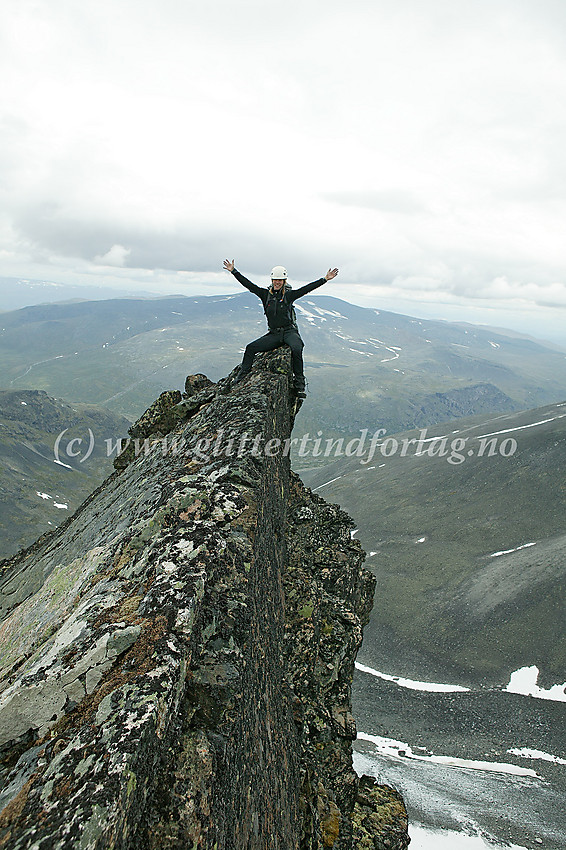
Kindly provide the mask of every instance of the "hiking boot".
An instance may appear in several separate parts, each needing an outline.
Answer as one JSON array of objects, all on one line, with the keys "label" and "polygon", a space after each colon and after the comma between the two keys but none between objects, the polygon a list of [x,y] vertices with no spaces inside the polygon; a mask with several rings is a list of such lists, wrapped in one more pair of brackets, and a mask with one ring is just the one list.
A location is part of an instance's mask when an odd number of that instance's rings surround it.
[{"label": "hiking boot", "polygon": [[238,384],[239,383],[250,374],[252,368],[248,368],[240,367],[239,371],[234,380],[234,384]]},{"label": "hiking boot", "polygon": [[293,381],[293,388],[298,397],[306,397],[306,387],[305,380],[304,376],[295,375]]}]

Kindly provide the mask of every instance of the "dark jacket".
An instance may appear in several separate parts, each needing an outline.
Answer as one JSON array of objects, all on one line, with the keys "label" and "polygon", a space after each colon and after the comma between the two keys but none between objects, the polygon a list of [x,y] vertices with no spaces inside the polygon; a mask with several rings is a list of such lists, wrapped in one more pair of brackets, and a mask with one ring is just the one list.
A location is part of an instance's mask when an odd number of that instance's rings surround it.
[{"label": "dark jacket", "polygon": [[271,289],[260,287],[250,281],[234,268],[232,273],[241,284],[261,299],[270,331],[293,328],[298,330],[293,305],[294,301],[317,288],[327,282],[324,277],[303,286],[294,291],[287,286],[279,292],[271,292]]}]

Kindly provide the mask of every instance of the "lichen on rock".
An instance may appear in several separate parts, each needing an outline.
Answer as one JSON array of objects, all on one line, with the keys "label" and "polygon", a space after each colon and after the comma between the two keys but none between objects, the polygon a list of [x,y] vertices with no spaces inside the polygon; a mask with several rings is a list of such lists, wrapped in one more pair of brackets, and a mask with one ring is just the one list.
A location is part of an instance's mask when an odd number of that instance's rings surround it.
[{"label": "lichen on rock", "polygon": [[406,848],[406,822],[401,803],[382,818],[383,802],[361,784],[352,768],[351,742],[356,733],[350,698],[354,660],[372,604],[374,584],[359,543],[351,538],[352,521],[338,508],[308,491],[290,470],[287,445],[294,417],[289,351],[282,349],[260,358],[247,382],[234,386],[230,376],[213,385],[203,374],[187,379],[184,398],[178,391],[165,392],[131,429],[131,438],[149,442],[142,452],[128,451],[115,472],[64,527],[11,561],[2,602],[5,617],[0,626],[0,716],[1,740],[0,847],[25,848],[191,848],[297,850],[354,848],[374,825],[391,838],[390,848]]},{"label": "lichen on rock", "polygon": [[379,785],[373,777],[363,776],[360,780],[352,818],[353,826],[353,846],[358,850],[395,850],[408,847],[410,840],[408,836],[408,819],[403,799],[397,790],[386,785]]}]

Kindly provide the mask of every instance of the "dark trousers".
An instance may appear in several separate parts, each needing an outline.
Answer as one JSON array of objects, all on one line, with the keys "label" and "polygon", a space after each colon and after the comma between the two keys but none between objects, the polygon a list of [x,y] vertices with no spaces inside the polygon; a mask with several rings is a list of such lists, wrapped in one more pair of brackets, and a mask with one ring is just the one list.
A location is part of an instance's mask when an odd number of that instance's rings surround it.
[{"label": "dark trousers", "polygon": [[294,376],[304,377],[302,352],[304,344],[298,332],[294,329],[286,330],[282,329],[277,331],[271,331],[259,338],[249,343],[246,348],[242,362],[242,369],[248,371],[251,367],[256,353],[270,351],[286,343],[291,348],[292,356],[292,364]]}]

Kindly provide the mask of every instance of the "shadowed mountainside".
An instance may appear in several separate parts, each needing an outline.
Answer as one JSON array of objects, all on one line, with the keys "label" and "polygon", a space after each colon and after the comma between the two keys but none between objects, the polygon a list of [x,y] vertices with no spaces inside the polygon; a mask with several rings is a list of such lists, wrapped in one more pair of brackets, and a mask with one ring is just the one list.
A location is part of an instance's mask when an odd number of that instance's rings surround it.
[{"label": "shadowed mountainside", "polygon": [[[63,401],[51,398],[43,391],[34,390],[0,391],[0,462],[1,476],[0,499],[0,557],[6,557],[32,542],[41,534],[61,524],[85,498],[112,471],[112,461],[107,455],[107,439],[113,446],[118,438],[126,433],[130,422],[121,416],[93,405],[78,404],[70,405]],[[55,455],[55,446],[59,444],[59,463]],[[63,439],[57,443],[59,434]]]},{"label": "shadowed mountainside", "polygon": [[320,470],[301,473],[306,482],[320,494],[339,503],[355,519],[361,543],[371,555],[367,563],[377,579],[383,604],[374,610],[364,643],[364,662],[381,670],[411,677],[505,686],[513,670],[532,665],[539,666],[544,687],[563,682],[566,659],[564,592],[566,539],[566,408],[563,402],[542,408],[503,415],[462,420],[428,429],[425,435],[415,431],[384,437],[370,461],[368,441],[363,457],[343,457]]}]

